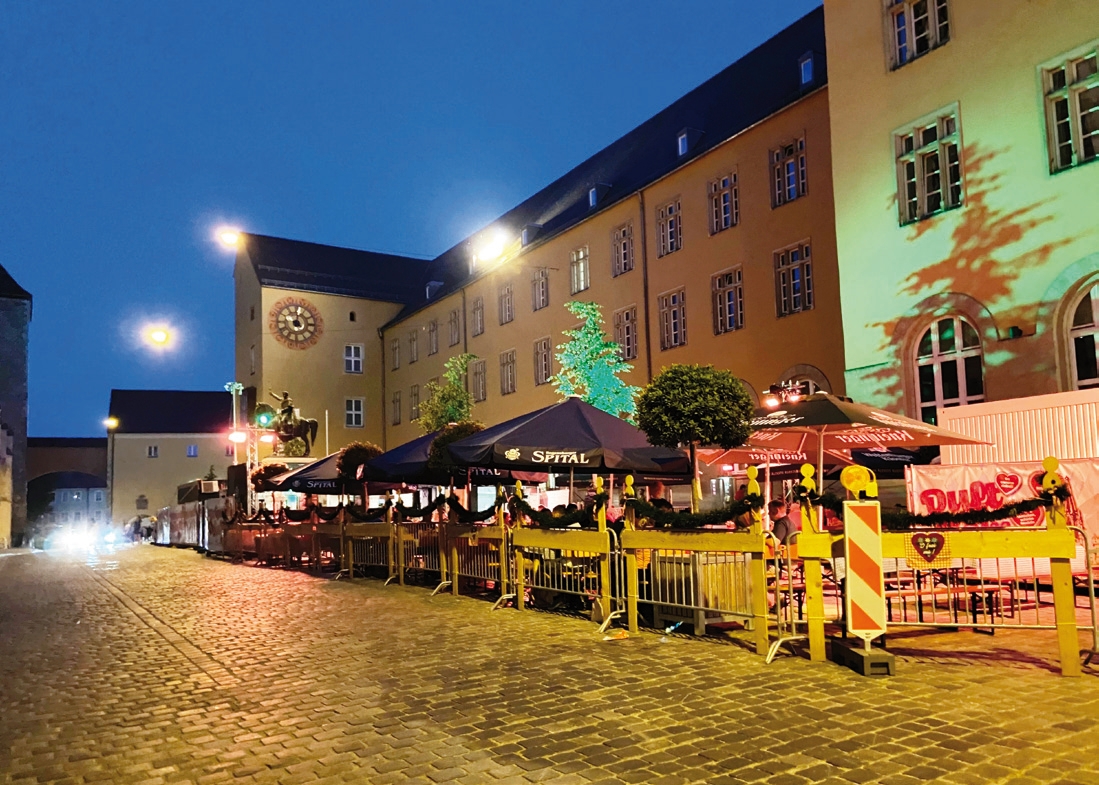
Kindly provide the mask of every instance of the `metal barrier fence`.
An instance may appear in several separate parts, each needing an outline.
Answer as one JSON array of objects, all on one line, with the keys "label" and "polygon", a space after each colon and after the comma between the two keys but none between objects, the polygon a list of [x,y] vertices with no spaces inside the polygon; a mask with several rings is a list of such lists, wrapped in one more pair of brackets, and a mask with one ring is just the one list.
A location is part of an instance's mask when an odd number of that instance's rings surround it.
[{"label": "metal barrier fence", "polygon": [[499,607],[517,596],[512,590],[514,570],[508,530],[503,525],[451,525],[447,527],[450,555],[452,593],[458,596],[460,589],[460,579],[464,578],[488,590],[498,591],[500,595],[493,608]]},{"label": "metal barrier fence", "polygon": [[[597,617],[601,624],[600,630],[605,630],[614,619],[625,614],[624,595],[621,590],[621,550],[615,532],[572,529],[547,530],[520,528],[512,531],[512,551],[515,569],[517,606],[521,609],[531,600],[537,606],[553,607],[558,595],[583,597],[597,607]],[[615,592],[611,574],[618,578],[619,590]]]},{"label": "metal barrier fence", "polygon": [[397,540],[398,554],[397,562],[402,566],[405,580],[412,580],[424,576],[437,578],[435,593],[443,584],[445,571],[445,558],[443,554],[445,536],[442,532],[443,524],[428,520],[420,522],[403,522],[396,527],[400,535]]},{"label": "metal barrier fence", "polygon": [[388,523],[357,523],[344,525],[343,539],[346,545],[346,568],[350,577],[365,576],[368,568],[379,570],[384,569],[388,580],[392,580],[394,576],[393,535],[393,526]]}]

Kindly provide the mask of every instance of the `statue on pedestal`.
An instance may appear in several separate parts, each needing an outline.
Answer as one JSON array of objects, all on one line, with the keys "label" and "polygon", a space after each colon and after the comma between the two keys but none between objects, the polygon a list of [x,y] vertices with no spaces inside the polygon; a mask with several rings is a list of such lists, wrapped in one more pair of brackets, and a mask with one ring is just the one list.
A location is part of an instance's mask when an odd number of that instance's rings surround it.
[{"label": "statue on pedestal", "polygon": [[319,429],[319,422],[315,419],[304,419],[300,417],[288,392],[284,390],[280,396],[269,390],[270,395],[278,402],[278,413],[272,427],[281,443],[285,445],[295,439],[301,439],[305,445],[304,456],[309,457]]}]

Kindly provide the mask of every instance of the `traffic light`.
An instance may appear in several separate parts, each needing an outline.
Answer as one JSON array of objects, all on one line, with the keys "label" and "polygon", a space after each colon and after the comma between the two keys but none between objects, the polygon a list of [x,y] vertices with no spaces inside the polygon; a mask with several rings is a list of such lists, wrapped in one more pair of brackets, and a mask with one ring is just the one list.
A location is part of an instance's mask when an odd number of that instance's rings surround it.
[{"label": "traffic light", "polygon": [[270,405],[265,403],[261,403],[256,406],[253,417],[255,425],[260,428],[268,428],[274,423],[276,416],[276,410]]}]

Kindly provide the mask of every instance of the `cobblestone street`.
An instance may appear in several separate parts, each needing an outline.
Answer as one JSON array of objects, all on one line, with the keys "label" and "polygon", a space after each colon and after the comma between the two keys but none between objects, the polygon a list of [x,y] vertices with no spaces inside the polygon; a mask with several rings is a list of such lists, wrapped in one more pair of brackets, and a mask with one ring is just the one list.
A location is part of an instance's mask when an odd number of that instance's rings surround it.
[{"label": "cobblestone street", "polygon": [[[0,556],[0,783],[215,783],[555,783],[809,783],[1056,783],[1099,783],[1099,678],[1094,667],[1078,680],[1056,676],[1052,634],[1027,636],[1024,655],[1008,655],[1007,636],[935,635],[896,640],[897,677],[869,680],[837,666],[782,656],[770,666],[740,646],[647,634],[605,643],[591,622],[538,612],[492,611],[488,602],[362,580],[348,582],[215,561],[187,551],[141,546],[88,558],[40,552]],[[966,655],[936,653],[941,638],[957,641]]]}]

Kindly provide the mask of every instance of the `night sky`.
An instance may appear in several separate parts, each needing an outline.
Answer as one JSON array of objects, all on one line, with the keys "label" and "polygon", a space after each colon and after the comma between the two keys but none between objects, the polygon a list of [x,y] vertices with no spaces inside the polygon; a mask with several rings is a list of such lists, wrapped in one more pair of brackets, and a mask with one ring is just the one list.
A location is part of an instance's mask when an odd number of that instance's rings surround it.
[{"label": "night sky", "polygon": [[[32,436],[102,436],[110,388],[220,389],[233,376],[232,257],[212,241],[213,228],[224,221],[254,232],[377,251],[433,257],[527,197],[816,6],[817,0],[645,2],[253,2],[48,2],[8,0],[0,16],[0,263],[35,297],[30,350],[30,432]],[[168,322],[180,338],[170,352],[152,352],[137,337],[143,323]]]}]

